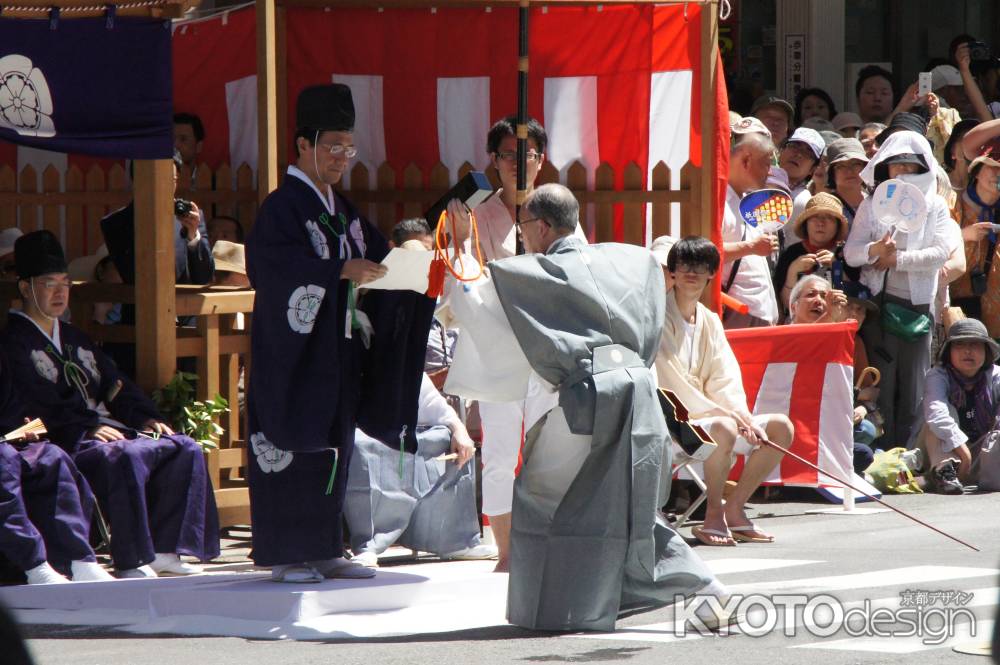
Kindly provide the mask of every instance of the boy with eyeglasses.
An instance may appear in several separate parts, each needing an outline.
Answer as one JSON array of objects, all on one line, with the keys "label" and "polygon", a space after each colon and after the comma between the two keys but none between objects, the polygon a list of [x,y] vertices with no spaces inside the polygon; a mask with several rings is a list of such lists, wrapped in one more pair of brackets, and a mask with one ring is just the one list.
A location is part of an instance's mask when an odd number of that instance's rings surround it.
[{"label": "boy with eyeglasses", "polygon": [[[716,247],[706,238],[691,236],[680,240],[669,250],[664,267],[674,284],[667,294],[663,332],[655,365],[659,386],[673,391],[688,408],[691,416],[709,432],[718,447],[703,464],[707,493],[706,515],[703,526],[694,528],[691,533],[702,543],[712,546],[730,546],[740,542],[773,542],[773,538],[755,526],[745,513],[745,505],[754,491],[780,462],[782,453],[761,444],[761,439],[766,438],[784,448],[790,447],[793,437],[793,424],[784,414],[750,414],[739,366],[726,337],[719,317],[700,303],[700,298],[719,268],[720,256]],[[735,452],[749,457],[734,492],[723,502],[723,492]]]}]

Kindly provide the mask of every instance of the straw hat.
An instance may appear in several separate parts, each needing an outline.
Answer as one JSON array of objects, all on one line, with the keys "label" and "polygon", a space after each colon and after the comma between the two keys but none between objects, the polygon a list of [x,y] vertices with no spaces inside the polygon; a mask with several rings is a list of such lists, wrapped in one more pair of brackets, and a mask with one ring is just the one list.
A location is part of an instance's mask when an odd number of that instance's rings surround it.
[{"label": "straw hat", "polygon": [[669,235],[665,235],[656,238],[651,245],[650,250],[656,259],[662,267],[667,267],[667,258],[670,250],[676,243],[678,239]]},{"label": "straw hat", "polygon": [[979,154],[970,164],[970,171],[980,164],[984,164],[990,166],[1000,166],[1000,161],[997,160],[1000,158],[1000,138],[995,138],[981,146]]},{"label": "straw hat", "polygon": [[233,272],[246,275],[246,265],[245,260],[244,245],[223,240],[218,240],[213,247],[212,252],[215,264],[215,270],[220,271]]},{"label": "straw hat", "polygon": [[848,233],[848,223],[843,213],[843,205],[836,196],[825,192],[821,192],[810,198],[804,210],[793,223],[793,230],[796,236],[803,239],[807,238],[804,227],[806,221],[810,218],[820,214],[830,214],[839,221],[839,231],[834,242],[841,242],[845,240]]},{"label": "straw hat", "polygon": [[67,271],[71,280],[76,281],[96,281],[96,269],[101,260],[108,256],[109,252],[106,245],[102,244],[94,254],[76,258],[69,263]]}]

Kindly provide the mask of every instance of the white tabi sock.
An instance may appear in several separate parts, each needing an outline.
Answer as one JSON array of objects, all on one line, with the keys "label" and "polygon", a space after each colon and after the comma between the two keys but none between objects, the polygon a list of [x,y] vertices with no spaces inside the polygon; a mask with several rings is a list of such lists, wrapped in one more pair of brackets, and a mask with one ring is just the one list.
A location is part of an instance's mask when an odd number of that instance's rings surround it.
[{"label": "white tabi sock", "polygon": [[68,579],[52,568],[48,561],[43,563],[29,570],[25,571],[27,578],[28,584],[32,585],[43,584],[56,584],[69,583]]},{"label": "white tabi sock", "polygon": [[202,567],[184,562],[180,558],[176,553],[156,553],[154,560],[149,565],[157,574],[182,575],[188,575],[199,574],[203,572]]},{"label": "white tabi sock", "polygon": [[91,582],[112,581],[116,579],[99,564],[95,561],[88,561],[78,560],[71,563],[71,568],[72,580],[75,582]]},{"label": "white tabi sock", "polygon": [[[717,599],[720,606],[724,607],[729,599],[730,593],[726,587],[716,578],[706,586],[697,591],[696,595],[704,597],[713,597]],[[717,626],[721,618],[714,610],[711,604],[702,602],[695,609],[695,614],[708,625],[713,623]]]}]

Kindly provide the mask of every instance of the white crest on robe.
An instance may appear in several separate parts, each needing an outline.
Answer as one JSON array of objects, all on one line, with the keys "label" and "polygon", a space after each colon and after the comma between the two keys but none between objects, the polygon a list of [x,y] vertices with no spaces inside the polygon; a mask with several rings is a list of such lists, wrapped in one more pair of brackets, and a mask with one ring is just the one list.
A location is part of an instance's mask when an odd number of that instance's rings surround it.
[{"label": "white crest on robe", "polygon": [[329,259],[330,255],[329,246],[325,236],[315,221],[307,221],[305,225],[314,249],[320,259]]},{"label": "white crest on robe", "polygon": [[77,352],[78,357],[84,367],[99,384],[101,377],[93,351],[81,348],[78,347]]},{"label": "white crest on robe", "polygon": [[40,376],[54,383],[58,381],[59,372],[54,362],[45,351],[39,350],[33,350],[30,355],[36,370]]},{"label": "white crest on robe", "polygon": [[260,432],[252,434],[250,440],[251,446],[261,470],[265,473],[277,473],[283,470],[289,466],[293,460],[293,452],[281,450],[277,448]]},{"label": "white crest on robe", "polygon": [[366,246],[360,220],[356,218],[351,223],[349,227],[349,231],[353,240],[360,251],[362,256],[364,256],[366,252]]},{"label": "white crest on robe", "polygon": [[320,306],[325,295],[325,288],[311,284],[299,287],[292,292],[289,300],[288,319],[291,330],[303,334],[310,334],[319,311]]}]

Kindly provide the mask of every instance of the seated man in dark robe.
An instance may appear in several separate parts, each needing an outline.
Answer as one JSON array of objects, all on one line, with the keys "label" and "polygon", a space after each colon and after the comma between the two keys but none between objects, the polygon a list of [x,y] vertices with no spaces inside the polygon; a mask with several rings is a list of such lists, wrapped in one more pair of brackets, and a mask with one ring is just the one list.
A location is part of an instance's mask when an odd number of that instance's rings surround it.
[{"label": "seated man in dark robe", "polygon": [[[9,442],[0,442],[0,553],[16,567],[24,572],[29,584],[67,583],[67,574],[75,581],[101,581],[114,579],[97,562],[88,538],[94,501],[90,488],[67,454],[56,445],[32,436]],[[24,423],[23,409],[13,390],[10,372],[0,365],[0,435],[14,431]]]},{"label": "seated man in dark robe", "polygon": [[69,283],[63,250],[51,231],[37,231],[24,236],[16,242],[15,258],[23,310],[12,310],[1,344],[7,363],[28,409],[45,420],[51,440],[66,451],[92,487],[111,525],[111,551],[119,577],[155,577],[158,573],[191,574],[201,570],[179,559],[180,553],[207,560],[219,555],[218,515],[201,447],[187,436],[176,435],[162,419],[152,402],[114,366],[83,332],[58,320],[67,307]]}]

